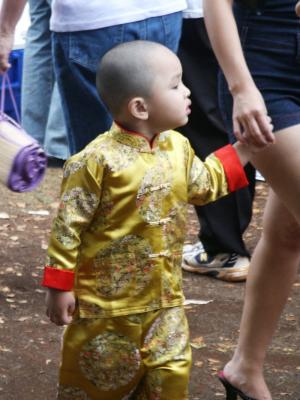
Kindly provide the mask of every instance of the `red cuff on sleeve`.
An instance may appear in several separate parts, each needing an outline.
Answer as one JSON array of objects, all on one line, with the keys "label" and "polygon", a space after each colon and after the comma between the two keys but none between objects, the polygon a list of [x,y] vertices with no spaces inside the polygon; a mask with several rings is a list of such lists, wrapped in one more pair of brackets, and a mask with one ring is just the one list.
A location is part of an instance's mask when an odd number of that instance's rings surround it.
[{"label": "red cuff on sleeve", "polygon": [[68,291],[72,290],[74,286],[74,279],[75,275],[73,271],[63,270],[59,269],[48,266],[46,266],[44,270],[44,274],[42,284],[42,286],[61,290]]},{"label": "red cuff on sleeve", "polygon": [[214,155],[222,162],[225,173],[227,179],[228,187],[229,191],[232,192],[242,188],[248,185],[249,183],[245,173],[244,169],[236,152],[236,151],[232,145],[227,145],[214,152]]}]

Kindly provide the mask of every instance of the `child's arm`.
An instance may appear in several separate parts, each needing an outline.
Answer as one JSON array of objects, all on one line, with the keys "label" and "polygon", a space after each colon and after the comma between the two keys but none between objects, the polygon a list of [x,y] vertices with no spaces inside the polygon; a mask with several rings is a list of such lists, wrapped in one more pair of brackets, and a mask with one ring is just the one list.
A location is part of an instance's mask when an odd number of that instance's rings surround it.
[{"label": "child's arm", "polygon": [[206,158],[204,162],[194,155],[193,151],[190,152],[190,159],[191,165],[189,173],[188,196],[188,201],[193,204],[198,205],[204,205],[214,201],[230,193],[240,189],[248,185],[248,181],[243,167],[248,163],[255,154],[271,144],[262,144],[259,142],[250,145],[242,143],[239,141],[232,145],[227,145],[217,150]]},{"label": "child's arm", "polygon": [[[203,161],[198,158],[190,147],[189,164],[187,173],[188,175],[188,202],[195,205],[204,205],[214,201],[232,192],[242,188],[248,185],[248,181],[238,153],[232,145],[226,145],[210,155]],[[245,163],[248,159],[248,155],[247,151],[243,152],[244,148],[237,146]]]},{"label": "child's arm", "polygon": [[46,296],[46,313],[50,320],[54,323],[59,326],[64,325],[71,323],[73,314],[75,310],[75,297],[72,291],[63,291],[55,289],[48,288]]},{"label": "child's arm", "polygon": [[47,303],[47,313],[52,321],[59,325],[69,323],[71,320],[71,314],[74,310],[74,295],[76,298],[75,275],[78,268],[78,263],[83,247],[82,242],[83,236],[91,223],[98,208],[101,195],[103,168],[93,155],[93,153],[87,157],[84,153],[72,157],[64,166],[64,178],[62,184],[60,205],[57,216],[53,221],[48,250],[49,261],[45,267],[42,285],[48,288]]}]

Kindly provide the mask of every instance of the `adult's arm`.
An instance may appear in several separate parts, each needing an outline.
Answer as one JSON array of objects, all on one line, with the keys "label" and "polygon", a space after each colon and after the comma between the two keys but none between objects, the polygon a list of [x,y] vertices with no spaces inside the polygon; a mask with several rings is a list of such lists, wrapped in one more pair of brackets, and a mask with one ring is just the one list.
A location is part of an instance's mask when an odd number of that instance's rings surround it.
[{"label": "adult's arm", "polygon": [[264,145],[269,142],[272,143],[275,139],[272,131],[273,127],[267,114],[266,106],[262,97],[254,82],[246,63],[243,53],[236,24],[233,13],[232,6],[232,0],[204,0],[204,15],[206,27],[216,56],[226,78],[229,89],[233,97],[233,127],[235,136],[242,142],[257,145],[255,146]]},{"label": "adult's arm", "polygon": [[0,12],[0,74],[4,73],[10,66],[8,61],[9,55],[13,47],[15,29],[18,22],[23,12],[27,0],[3,0]]}]

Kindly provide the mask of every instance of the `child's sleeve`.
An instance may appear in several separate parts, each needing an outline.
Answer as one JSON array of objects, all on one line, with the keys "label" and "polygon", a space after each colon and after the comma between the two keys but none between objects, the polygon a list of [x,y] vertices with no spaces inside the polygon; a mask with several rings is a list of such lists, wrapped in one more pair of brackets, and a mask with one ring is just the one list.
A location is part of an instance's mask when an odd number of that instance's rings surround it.
[{"label": "child's sleeve", "polygon": [[188,202],[197,205],[203,205],[214,201],[226,195],[231,192],[235,191],[248,185],[248,181],[243,167],[233,146],[228,145],[221,148],[206,158],[203,163],[198,157],[194,156],[193,151],[190,152],[191,160],[191,166],[189,170],[188,183]]},{"label": "child's sleeve", "polygon": [[44,275],[42,285],[48,287],[63,290],[72,290],[74,285],[74,281],[81,240],[83,231],[88,227],[99,205],[101,193],[101,186],[103,175],[103,166],[93,160],[84,161],[75,158],[66,164],[64,171],[64,177],[62,183],[59,209],[56,217],[53,221],[48,250],[48,255],[49,261],[44,270]]}]

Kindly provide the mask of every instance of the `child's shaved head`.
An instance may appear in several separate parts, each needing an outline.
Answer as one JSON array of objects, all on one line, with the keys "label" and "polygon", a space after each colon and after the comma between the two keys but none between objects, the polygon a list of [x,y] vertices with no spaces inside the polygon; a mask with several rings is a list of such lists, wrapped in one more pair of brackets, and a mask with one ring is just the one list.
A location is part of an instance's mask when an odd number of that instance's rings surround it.
[{"label": "child's shaved head", "polygon": [[129,100],[134,97],[142,97],[146,98],[151,95],[152,84],[155,77],[155,70],[156,56],[160,53],[162,57],[167,52],[172,52],[164,46],[154,42],[138,40],[121,44],[115,47],[106,53],[99,64],[97,72],[97,89],[102,99],[114,116],[118,114]]}]

